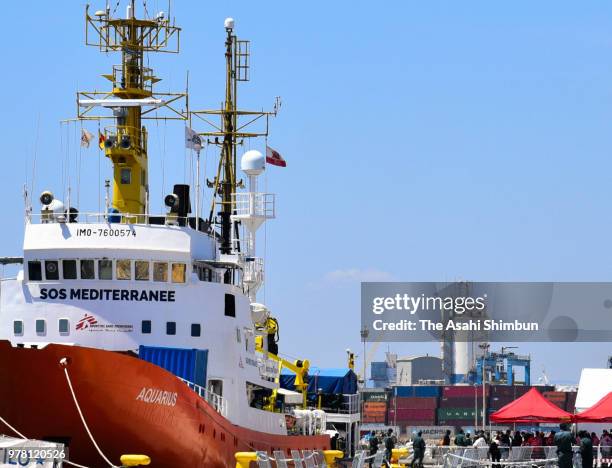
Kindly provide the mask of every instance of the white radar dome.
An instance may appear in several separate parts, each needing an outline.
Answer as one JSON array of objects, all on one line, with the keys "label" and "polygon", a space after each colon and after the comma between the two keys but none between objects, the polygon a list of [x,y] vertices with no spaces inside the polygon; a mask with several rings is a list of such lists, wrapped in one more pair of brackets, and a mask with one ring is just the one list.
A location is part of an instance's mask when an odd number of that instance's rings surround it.
[{"label": "white radar dome", "polygon": [[266,165],[265,157],[262,153],[256,150],[251,150],[244,153],[241,159],[241,167],[242,171],[249,175],[257,176],[261,174],[265,169],[265,163]]},{"label": "white radar dome", "polygon": [[234,19],[230,17],[229,17],[225,19],[224,24],[225,28],[230,30],[234,29]]}]

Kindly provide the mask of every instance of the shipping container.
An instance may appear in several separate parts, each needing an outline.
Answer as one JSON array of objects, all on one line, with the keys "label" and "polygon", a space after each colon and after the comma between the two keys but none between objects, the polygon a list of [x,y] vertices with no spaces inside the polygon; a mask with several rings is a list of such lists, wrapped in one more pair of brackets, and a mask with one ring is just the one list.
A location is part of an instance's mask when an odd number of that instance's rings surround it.
[{"label": "shipping container", "polygon": [[370,391],[362,390],[361,397],[363,401],[375,401],[384,402],[388,400],[388,393],[382,390]]},{"label": "shipping container", "polygon": [[395,410],[391,409],[388,412],[388,420],[392,421],[395,420],[399,420],[403,421],[408,420],[434,420],[436,417],[436,409],[399,409]]},{"label": "shipping container", "polygon": [[366,401],[364,402],[363,403],[363,407],[366,408],[381,408],[385,409],[387,406],[387,402],[371,401]]},{"label": "shipping container", "polygon": [[482,407],[482,397],[477,395],[476,399],[473,395],[472,397],[443,397],[440,399],[439,408],[473,408],[477,405],[479,408]]},{"label": "shipping container", "polygon": [[414,397],[415,395],[415,391],[413,386],[396,386],[393,388],[394,394],[394,396],[399,397]]},{"label": "shipping container", "polygon": [[414,387],[414,397],[427,397],[431,398],[436,397],[440,397],[442,392],[442,386],[426,385],[420,385]]},{"label": "shipping container", "polygon": [[438,399],[434,397],[396,397],[390,401],[389,406],[391,408],[419,408],[436,409],[438,406]]},{"label": "shipping container", "polygon": [[382,417],[378,416],[368,416],[364,415],[363,417],[362,415],[362,422],[365,423],[380,423],[384,424],[386,421],[386,417],[383,415]]},{"label": "shipping container", "polygon": [[163,368],[177,376],[195,384],[206,387],[208,350],[175,348],[147,346],[141,345],[139,348],[138,356],[142,359]]},{"label": "shipping container", "polygon": [[469,419],[473,420],[475,416],[476,412],[473,407],[469,408],[438,408],[437,413],[438,420],[442,420]]},{"label": "shipping container", "polygon": [[491,396],[490,400],[489,401],[489,408],[497,410],[498,409],[500,409],[515,400],[515,398],[506,396],[496,396],[498,397]]},{"label": "shipping container", "polygon": [[[444,386],[442,393],[442,397],[470,397],[474,398],[475,394],[481,396],[483,392],[482,386]],[[485,396],[488,396],[489,392],[489,386],[485,386]]]}]

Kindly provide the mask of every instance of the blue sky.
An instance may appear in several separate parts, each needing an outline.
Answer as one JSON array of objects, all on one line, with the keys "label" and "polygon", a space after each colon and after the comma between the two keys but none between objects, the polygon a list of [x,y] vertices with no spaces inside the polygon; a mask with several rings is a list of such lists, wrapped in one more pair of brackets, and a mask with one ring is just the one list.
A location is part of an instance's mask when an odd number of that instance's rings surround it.
[{"label": "blue sky", "polygon": [[[359,280],[608,281],[612,279],[610,200],[612,196],[612,4],[604,2],[539,1],[303,2],[201,2],[180,0],[172,6],[178,24],[183,27],[181,55],[151,56],[151,64],[163,79],[158,90],[181,90],[189,69],[192,107],[217,107],[223,96],[223,18],[234,16],[238,35],[252,40],[252,81],[240,87],[240,102],[247,108],[271,107],[275,95],[283,96],[282,113],[273,121],[270,143],[289,161],[286,169],[270,168],[266,177],[267,189],[276,192],[279,217],[266,227],[267,282],[264,299],[281,321],[281,351],[292,356],[307,357],[322,367],[343,364],[347,346],[359,350]],[[6,227],[0,233],[3,255],[20,255],[22,236],[22,186],[32,184],[32,163],[36,152],[35,196],[45,189],[63,193],[62,174],[69,165],[74,197],[78,191],[81,211],[96,211],[98,204],[98,153],[92,149],[82,153],[79,188],[73,127],[63,132],[71,135],[70,161],[60,143],[60,119],[75,115],[75,89],[105,89],[104,73],[119,59],[83,45],[83,4],[79,2],[41,2],[27,7],[13,3],[4,4],[4,16],[11,19],[0,31],[4,68],[0,78],[5,91],[0,119],[3,138],[2,194]],[[183,148],[182,124],[150,125],[151,195],[154,210],[161,211],[162,195],[189,173],[189,157]],[[575,382],[583,365],[603,366],[612,351],[601,345],[531,345],[520,348],[535,355],[533,374],[539,375],[543,366],[552,381]],[[391,346],[401,354],[438,353],[437,344]],[[150,12],[165,8],[166,2],[148,1]],[[106,160],[102,160],[102,180],[111,173]],[[215,154],[208,151],[208,177]]]}]

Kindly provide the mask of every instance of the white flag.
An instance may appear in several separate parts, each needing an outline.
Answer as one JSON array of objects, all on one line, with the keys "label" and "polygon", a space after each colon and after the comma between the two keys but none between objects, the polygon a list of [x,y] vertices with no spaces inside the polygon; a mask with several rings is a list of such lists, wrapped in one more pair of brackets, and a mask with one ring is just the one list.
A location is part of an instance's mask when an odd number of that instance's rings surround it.
[{"label": "white flag", "polygon": [[91,140],[92,140],[94,136],[87,130],[83,128],[81,130],[81,146],[87,148],[89,148]]},{"label": "white flag", "polygon": [[202,147],[202,140],[200,136],[192,129],[188,127],[185,127],[185,138],[186,148],[192,149],[199,152]]}]

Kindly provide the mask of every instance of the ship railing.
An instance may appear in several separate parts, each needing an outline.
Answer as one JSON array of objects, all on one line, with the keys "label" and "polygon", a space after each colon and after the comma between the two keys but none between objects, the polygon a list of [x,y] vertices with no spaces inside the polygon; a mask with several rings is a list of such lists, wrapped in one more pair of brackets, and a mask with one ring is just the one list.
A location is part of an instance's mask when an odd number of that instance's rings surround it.
[{"label": "ship railing", "polygon": [[322,408],[325,412],[333,414],[355,414],[360,413],[360,398],[359,394],[342,394],[341,396],[342,398],[340,402],[332,405],[326,404],[323,401],[323,406]]},{"label": "ship railing", "polygon": [[[482,465],[478,461],[483,462],[490,460],[489,447],[464,447],[427,445],[425,453],[425,461],[430,460],[431,464],[439,466],[453,467],[459,464],[465,467],[470,466]],[[530,446],[508,447],[500,446],[501,462],[501,466],[505,462],[511,462],[515,463],[524,462],[533,462],[534,465],[551,467],[556,466],[557,455],[556,450],[556,446]],[[475,462],[470,465],[470,460]]]},{"label": "ship railing", "polygon": [[223,416],[227,417],[228,408],[227,405],[227,401],[224,397],[213,392],[206,388],[182,378],[178,376],[178,378],[208,403],[219,413]]},{"label": "ship railing", "polygon": [[253,192],[240,192],[238,193],[233,193],[232,198],[235,205],[235,212],[234,216],[240,218],[248,217],[268,219],[275,218],[275,194],[271,193]]},{"label": "ship railing", "polygon": [[246,261],[244,265],[243,276],[243,282],[250,284],[259,284],[263,283],[264,277],[264,262],[263,258],[257,257],[252,257]]},{"label": "ship railing", "polygon": [[[26,212],[26,222],[33,224],[58,223],[83,224],[92,224],[117,225],[116,228],[132,224],[149,225],[160,225],[159,220],[167,217],[167,213],[161,214],[137,214],[117,212],[81,212],[68,214],[67,212],[58,214],[36,212]],[[181,217],[180,221],[186,221],[182,224],[185,224],[190,227],[194,222],[194,218]],[[172,217],[172,224],[180,224],[179,217]],[[155,222],[152,222],[153,217]]]}]

